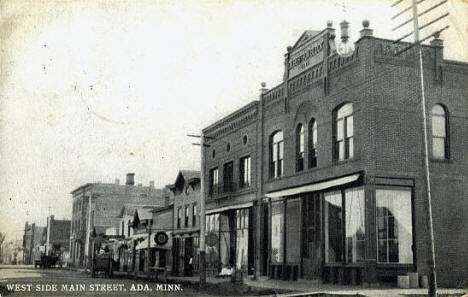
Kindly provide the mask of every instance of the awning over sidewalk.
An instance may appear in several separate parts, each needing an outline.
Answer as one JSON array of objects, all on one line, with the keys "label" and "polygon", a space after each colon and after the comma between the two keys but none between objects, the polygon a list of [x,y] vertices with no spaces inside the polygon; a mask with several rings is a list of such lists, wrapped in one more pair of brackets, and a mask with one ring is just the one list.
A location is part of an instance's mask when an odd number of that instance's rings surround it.
[{"label": "awning over sidewalk", "polygon": [[265,194],[265,197],[270,198],[276,198],[288,196],[295,195],[303,193],[318,191],[323,190],[329,188],[338,186],[353,182],[358,180],[361,174],[355,174],[330,180],[310,184],[278,191],[273,192]]},{"label": "awning over sidewalk", "polygon": [[234,209],[238,209],[247,208],[253,206],[253,202],[250,202],[246,203],[227,206],[219,208],[207,210],[206,209],[205,214],[209,214],[221,212],[228,210]]}]

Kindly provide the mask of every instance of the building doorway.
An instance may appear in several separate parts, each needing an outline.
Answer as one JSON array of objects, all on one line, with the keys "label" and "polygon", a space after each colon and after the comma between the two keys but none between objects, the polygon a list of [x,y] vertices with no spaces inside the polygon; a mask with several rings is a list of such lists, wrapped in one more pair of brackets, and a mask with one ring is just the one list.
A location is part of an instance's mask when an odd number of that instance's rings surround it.
[{"label": "building doorway", "polygon": [[193,256],[193,237],[186,237],[184,243],[185,247],[184,252],[184,275],[187,276],[191,276],[193,272],[192,270]]}]

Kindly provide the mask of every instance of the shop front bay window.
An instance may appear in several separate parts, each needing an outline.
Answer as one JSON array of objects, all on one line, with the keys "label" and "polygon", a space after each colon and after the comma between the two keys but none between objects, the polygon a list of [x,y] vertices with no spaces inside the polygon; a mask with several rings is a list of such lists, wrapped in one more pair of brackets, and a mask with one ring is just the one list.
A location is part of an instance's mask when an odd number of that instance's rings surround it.
[{"label": "shop front bay window", "polygon": [[411,195],[411,190],[399,190],[377,189],[376,194],[377,221],[378,263],[388,263],[413,264],[413,256],[412,245],[413,241],[412,230],[412,218]]},{"label": "shop front bay window", "polygon": [[272,204],[271,217],[271,260],[272,264],[282,264],[284,260],[284,202],[277,202]]},{"label": "shop front bay window", "polygon": [[366,235],[365,228],[365,205],[364,190],[361,188],[355,188],[342,191],[337,191],[325,193],[324,198],[325,203],[324,207],[325,223],[325,259],[326,263],[356,263],[364,260],[365,256],[365,239]]}]

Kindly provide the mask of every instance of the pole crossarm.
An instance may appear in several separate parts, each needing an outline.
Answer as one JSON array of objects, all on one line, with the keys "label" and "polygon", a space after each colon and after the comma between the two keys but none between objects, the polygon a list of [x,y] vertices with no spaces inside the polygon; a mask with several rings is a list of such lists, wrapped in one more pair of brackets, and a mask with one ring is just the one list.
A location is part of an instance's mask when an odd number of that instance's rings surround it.
[{"label": "pole crossarm", "polygon": [[[438,21],[448,16],[450,14],[447,12],[441,16],[423,25],[417,28],[418,31],[427,27],[432,24],[433,24]],[[393,43],[397,43],[403,40],[408,37],[414,33],[414,30],[406,34],[402,37],[393,42]],[[420,42],[419,40],[418,42]]]},{"label": "pole crossarm", "polygon": [[[443,31],[449,28],[450,26],[448,25],[439,30],[420,40],[420,44],[421,43],[432,37],[436,36],[436,35],[441,33]],[[410,49],[414,47],[414,45],[416,44],[412,43],[410,45],[403,49],[395,53],[394,56],[397,56]]]},{"label": "pole crossarm", "polygon": [[[410,6],[405,9],[401,11],[392,17],[392,20],[395,19],[404,13],[412,9],[412,6]],[[425,1],[426,0],[421,0],[416,3],[419,4]]]}]

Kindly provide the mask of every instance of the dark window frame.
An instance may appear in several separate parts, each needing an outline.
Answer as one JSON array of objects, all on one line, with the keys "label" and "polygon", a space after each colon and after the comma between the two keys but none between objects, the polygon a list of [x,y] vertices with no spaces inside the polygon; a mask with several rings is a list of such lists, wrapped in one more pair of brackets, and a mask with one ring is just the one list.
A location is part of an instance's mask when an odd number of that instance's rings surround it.
[{"label": "dark window frame", "polygon": [[[432,157],[436,159],[444,159],[448,160],[451,158],[450,151],[450,135],[449,116],[449,112],[446,106],[440,103],[438,103],[433,105],[430,112],[431,120],[431,125],[432,153]],[[434,135],[433,118],[435,117],[444,118],[445,128],[445,135],[444,137],[436,135]],[[434,139],[443,139],[444,145],[444,157],[439,156],[435,156],[434,151]],[[437,105],[438,106],[442,109],[444,113],[443,115],[437,114],[434,113],[434,109]]]},{"label": "dark window frame", "polygon": [[[347,102],[340,105],[333,110],[333,122],[332,120],[333,126],[332,128],[333,132],[333,162],[339,162],[351,159],[354,157],[354,107],[352,102]],[[338,117],[338,113],[344,108],[350,105],[351,107],[351,113],[345,115],[341,117]],[[342,135],[342,139],[338,139],[339,122],[343,120]],[[353,124],[351,137],[348,133],[348,125],[351,120]],[[343,148],[344,150],[342,159],[340,159],[340,145],[343,141]]]},{"label": "dark window frame", "polygon": [[[284,143],[284,135],[282,130],[277,130],[271,134],[269,143],[270,151],[270,177],[272,179],[281,177],[283,175]],[[275,141],[275,136],[281,134],[281,139]]]},{"label": "dark window frame", "polygon": [[317,153],[318,133],[318,127],[317,122],[313,117],[309,122],[309,132],[308,137],[309,135],[309,148],[308,146],[309,152],[308,150],[309,159],[308,168],[313,168],[317,167]]},{"label": "dark window frame", "polygon": [[304,126],[302,123],[298,123],[296,127],[296,172],[298,172],[303,171],[305,166],[304,167],[305,145],[305,131]]}]

